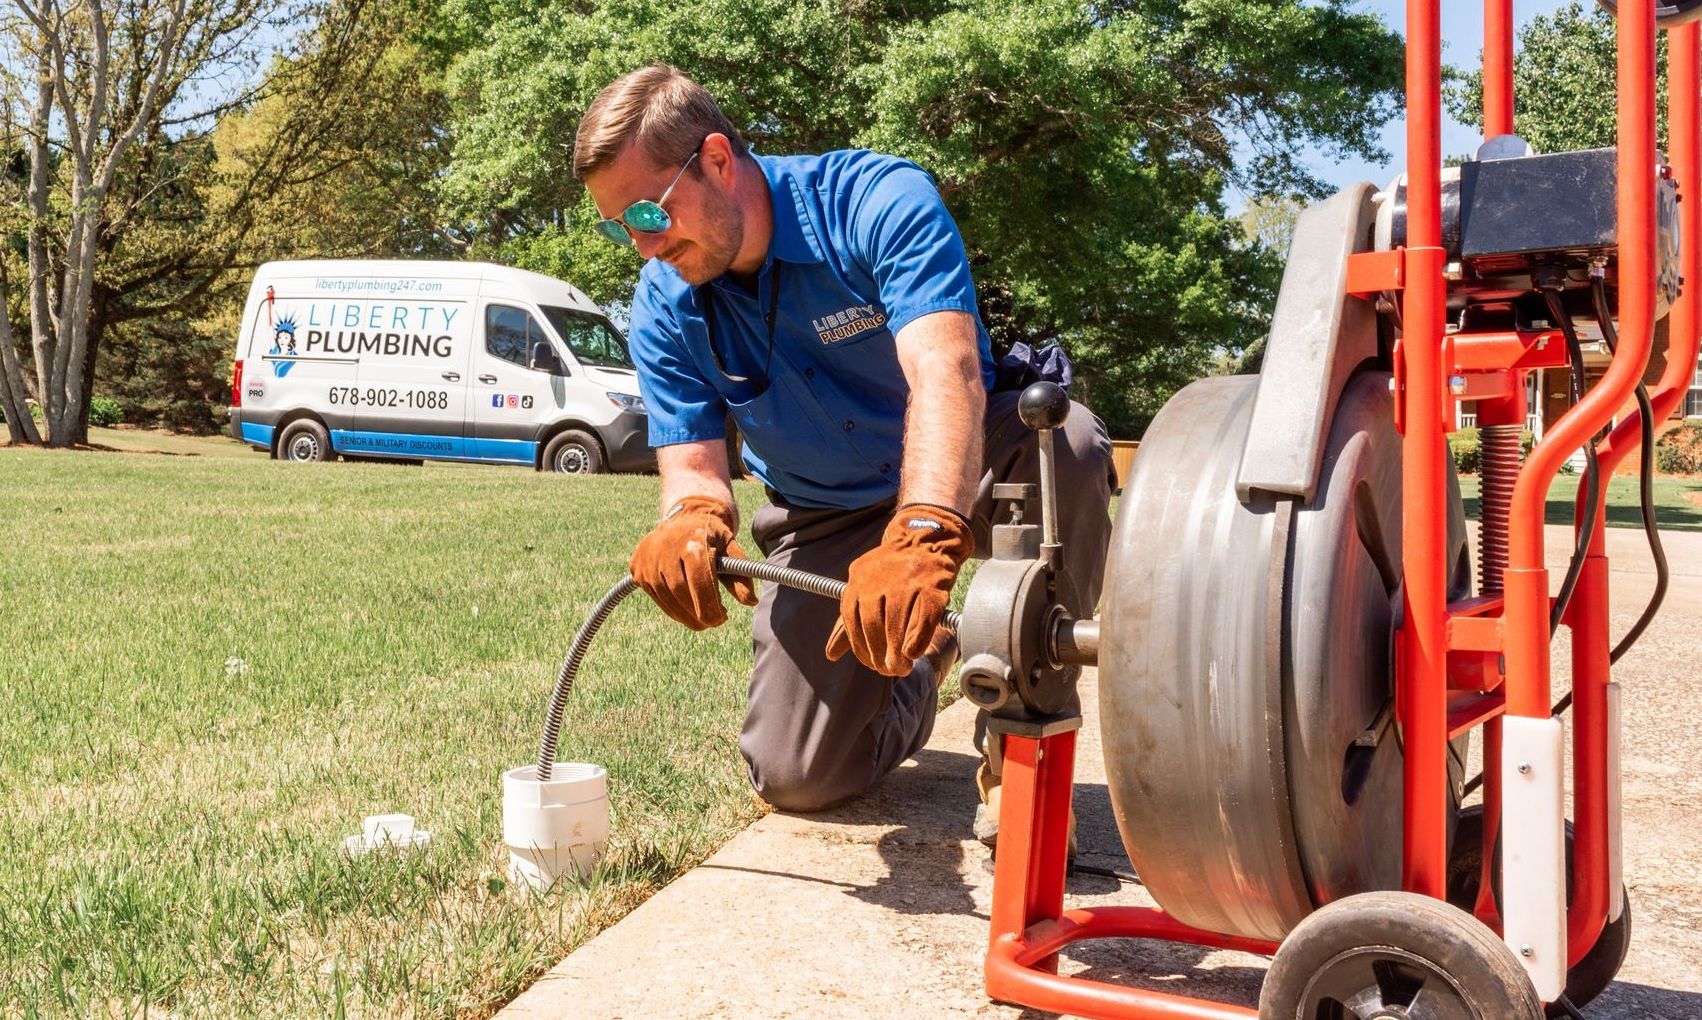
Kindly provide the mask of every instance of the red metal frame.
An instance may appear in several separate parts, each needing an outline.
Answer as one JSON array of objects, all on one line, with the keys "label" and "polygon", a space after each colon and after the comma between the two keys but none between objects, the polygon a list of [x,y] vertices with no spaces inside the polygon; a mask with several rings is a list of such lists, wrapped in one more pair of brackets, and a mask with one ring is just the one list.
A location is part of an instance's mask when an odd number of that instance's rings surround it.
[{"label": "red metal frame", "polygon": [[[1447,740],[1480,724],[1485,729],[1485,847],[1495,845],[1503,800],[1500,773],[1503,714],[1545,720],[1551,716],[1549,586],[1542,542],[1546,493],[1564,459],[1624,409],[1647,365],[1655,323],[1655,30],[1653,5],[1618,4],[1619,347],[1602,380],[1549,430],[1518,472],[1508,524],[1510,557],[1502,595],[1493,593],[1450,606],[1446,599],[1447,451],[1457,399],[1476,399],[1484,424],[1523,422],[1525,370],[1566,363],[1557,332],[1447,334],[1441,220],[1440,1],[1418,0],[1407,9],[1407,248],[1352,257],[1348,271],[1350,293],[1400,293],[1406,333],[1396,347],[1397,423],[1403,435],[1405,626],[1396,634],[1397,710],[1405,746],[1404,889],[1437,897],[1445,895],[1448,810]],[[1057,952],[1070,942],[1099,937],[1138,937],[1271,954],[1277,945],[1188,928],[1154,908],[1062,909],[1075,741],[1074,731],[1039,737],[1003,735],[1003,798],[985,981],[993,999],[1083,1016],[1136,1020],[1256,1017],[1248,1008],[1058,975]],[[1573,631],[1574,836],[1573,899],[1567,914],[1568,958],[1574,963],[1592,948],[1607,919],[1609,896],[1608,572],[1602,536],[1605,511],[1599,508],[1594,540],[1564,621]],[[1690,386],[1702,324],[1695,281],[1702,281],[1702,157],[1698,97],[1702,89],[1702,30],[1693,25],[1670,30],[1670,161],[1681,188],[1682,277],[1692,282],[1671,313],[1669,361],[1651,397],[1657,423],[1669,414]],[[1484,137],[1513,131],[1512,0],[1485,0]],[[1631,414],[1597,448],[1604,477],[1636,446],[1638,425]],[[1499,931],[1486,854],[1477,916]],[[1453,376],[1464,377],[1463,394],[1444,385]]]},{"label": "red metal frame", "polygon": [[1219,934],[1187,927],[1155,908],[1119,907],[1063,911],[1063,901],[1076,734],[1073,730],[1044,737],[989,734],[990,739],[1003,739],[999,849],[996,856],[989,950],[985,962],[985,987],[990,998],[1074,1015],[1135,1020],[1142,1018],[1188,1017],[1203,1020],[1243,1020],[1257,1015],[1253,1010],[1091,980],[1058,976],[1057,953],[1066,944],[1084,939],[1111,937],[1152,938],[1266,954],[1276,951],[1274,943]]}]

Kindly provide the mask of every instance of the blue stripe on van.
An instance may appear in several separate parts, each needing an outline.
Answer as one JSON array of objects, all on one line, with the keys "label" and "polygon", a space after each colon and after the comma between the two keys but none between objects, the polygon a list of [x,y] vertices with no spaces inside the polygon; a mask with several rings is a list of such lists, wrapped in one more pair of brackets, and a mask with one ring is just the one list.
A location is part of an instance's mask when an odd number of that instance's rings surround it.
[{"label": "blue stripe on van", "polygon": [[332,430],[331,435],[333,448],[339,452],[460,459],[463,453],[463,439],[459,436],[449,436],[344,430]]},{"label": "blue stripe on van", "polygon": [[331,434],[333,446],[338,452],[488,462],[516,463],[530,465],[535,463],[537,444],[531,441],[491,439],[465,439],[461,437],[384,432],[334,430]]},{"label": "blue stripe on van", "polygon": [[242,441],[267,448],[271,446],[275,430],[274,426],[243,422],[241,426]]},{"label": "blue stripe on van", "polygon": [[530,441],[483,438],[466,440],[465,446],[467,458],[471,459],[517,463],[530,465],[535,463],[538,443]]}]

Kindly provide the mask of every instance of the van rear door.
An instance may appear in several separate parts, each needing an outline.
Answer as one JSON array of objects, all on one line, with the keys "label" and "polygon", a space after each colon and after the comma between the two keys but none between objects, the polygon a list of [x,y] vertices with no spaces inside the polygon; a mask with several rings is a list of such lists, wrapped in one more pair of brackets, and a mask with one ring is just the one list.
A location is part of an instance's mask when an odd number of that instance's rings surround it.
[{"label": "van rear door", "polygon": [[239,439],[270,449],[274,442],[276,429],[285,416],[305,409],[322,420],[332,433],[355,428],[356,409],[351,405],[330,400],[331,395],[359,386],[359,359],[353,354],[327,350],[315,341],[309,322],[313,299],[301,293],[306,289],[298,279],[278,279],[275,285],[266,283],[261,300],[251,303],[251,316],[245,332],[244,387]]}]

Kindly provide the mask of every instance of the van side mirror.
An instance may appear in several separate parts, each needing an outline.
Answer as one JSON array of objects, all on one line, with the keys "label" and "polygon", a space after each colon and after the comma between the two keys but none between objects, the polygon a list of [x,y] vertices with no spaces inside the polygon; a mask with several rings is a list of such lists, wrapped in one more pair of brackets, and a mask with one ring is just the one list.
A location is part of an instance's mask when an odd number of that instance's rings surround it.
[{"label": "van side mirror", "polygon": [[532,345],[529,363],[529,367],[534,370],[547,371],[555,375],[565,375],[569,374],[566,367],[551,346],[547,341],[539,341]]}]

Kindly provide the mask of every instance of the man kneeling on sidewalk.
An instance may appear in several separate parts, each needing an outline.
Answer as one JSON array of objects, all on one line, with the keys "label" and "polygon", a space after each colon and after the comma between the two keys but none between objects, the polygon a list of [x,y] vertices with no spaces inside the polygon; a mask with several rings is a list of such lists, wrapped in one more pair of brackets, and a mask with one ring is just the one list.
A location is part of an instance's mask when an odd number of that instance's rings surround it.
[{"label": "man kneeling on sidewalk", "polygon": [[[632,304],[630,342],[661,475],[661,521],[638,545],[630,563],[634,579],[669,616],[696,630],[727,620],[712,562],[718,553],[742,558],[725,441],[729,411],[744,441],[744,466],[766,487],[767,501],[750,524],[750,534],[769,562],[849,581],[841,603],[770,584],[759,596],[743,578],[721,581],[739,602],[756,607],[753,668],[740,746],[755,790],[777,809],[819,811],[860,793],[927,744],[940,686],[956,659],[956,639],[939,628],[958,571],[972,554],[989,546],[993,483],[1038,481],[1037,446],[1016,413],[1018,390],[997,391],[989,336],[981,323],[963,242],[930,176],[908,161],[863,150],[781,158],[754,155],[706,91],[672,67],[651,65],[608,85],[583,115],[572,163],[600,210],[602,234],[647,258]],[[1096,604],[1109,539],[1110,445],[1101,422],[1078,406],[1056,439],[1060,532],[1089,605]],[[984,804],[998,785],[984,759],[980,786]],[[984,811],[977,830],[991,841],[995,811]]]}]

